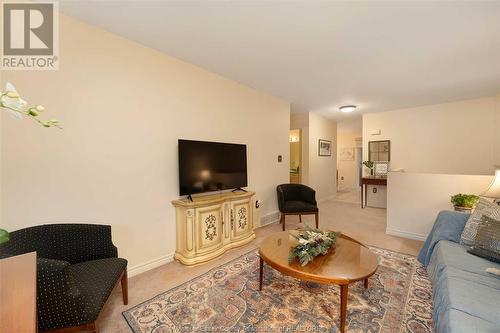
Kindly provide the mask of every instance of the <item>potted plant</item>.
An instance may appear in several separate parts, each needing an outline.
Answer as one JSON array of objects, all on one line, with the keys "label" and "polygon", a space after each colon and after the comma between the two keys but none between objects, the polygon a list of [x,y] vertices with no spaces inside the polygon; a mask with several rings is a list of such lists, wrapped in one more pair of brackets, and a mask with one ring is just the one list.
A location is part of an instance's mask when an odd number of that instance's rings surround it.
[{"label": "potted plant", "polygon": [[474,207],[475,207],[479,200],[479,198],[477,195],[469,194],[463,194],[459,193],[452,196],[451,197],[451,202],[454,206],[455,211],[468,212],[472,211]]},{"label": "potted plant", "polygon": [[372,161],[366,160],[368,161],[364,161],[362,164],[370,170],[370,174],[373,175],[374,162]]}]

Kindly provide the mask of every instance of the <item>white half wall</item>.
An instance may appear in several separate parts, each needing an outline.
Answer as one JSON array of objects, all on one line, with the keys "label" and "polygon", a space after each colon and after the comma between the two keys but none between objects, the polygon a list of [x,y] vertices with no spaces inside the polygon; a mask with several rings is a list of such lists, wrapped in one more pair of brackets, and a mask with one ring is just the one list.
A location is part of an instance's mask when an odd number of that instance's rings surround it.
[{"label": "white half wall", "polygon": [[459,175],[412,173],[390,172],[388,176],[387,197],[387,234],[420,240],[425,240],[432,227],[438,213],[442,210],[454,210],[449,197],[458,193],[480,194],[485,191],[492,180],[494,176],[474,175]]},{"label": "white half wall", "polygon": [[[390,166],[392,170],[401,168],[408,172],[417,173],[432,173],[476,175],[493,175],[495,164],[500,163],[497,159],[500,155],[500,104],[498,95],[483,98],[404,109],[363,115],[363,149],[364,159],[368,159],[368,141],[391,140],[391,157]],[[373,134],[380,131],[380,135]]]},{"label": "white half wall", "polygon": [[[1,73],[1,83],[12,82],[23,98],[32,103],[44,105],[46,110],[42,116],[61,120],[64,130],[42,128],[30,120],[17,121],[1,113],[1,227],[11,231],[38,224],[70,222],[108,224],[112,226],[113,239],[121,256],[128,259],[130,272],[138,273],[167,262],[175,251],[175,212],[170,202],[178,197],[178,169],[177,142],[178,138],[248,144],[248,187],[256,191],[263,204],[257,211],[257,216],[275,218],[277,209],[275,185],[289,181],[289,140],[290,108],[287,102],[100,29],[60,15],[60,71],[6,71]],[[283,162],[278,164],[278,154],[283,156]]]}]

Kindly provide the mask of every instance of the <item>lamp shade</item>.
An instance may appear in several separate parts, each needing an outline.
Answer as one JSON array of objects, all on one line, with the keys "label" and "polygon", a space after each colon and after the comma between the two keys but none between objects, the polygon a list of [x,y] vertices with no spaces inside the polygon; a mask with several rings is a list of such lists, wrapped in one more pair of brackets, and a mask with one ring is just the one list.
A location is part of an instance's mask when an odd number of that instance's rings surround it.
[{"label": "lamp shade", "polygon": [[500,198],[500,166],[497,166],[496,169],[495,173],[495,177],[489,187],[482,195],[482,196],[492,198],[496,198],[496,199]]}]

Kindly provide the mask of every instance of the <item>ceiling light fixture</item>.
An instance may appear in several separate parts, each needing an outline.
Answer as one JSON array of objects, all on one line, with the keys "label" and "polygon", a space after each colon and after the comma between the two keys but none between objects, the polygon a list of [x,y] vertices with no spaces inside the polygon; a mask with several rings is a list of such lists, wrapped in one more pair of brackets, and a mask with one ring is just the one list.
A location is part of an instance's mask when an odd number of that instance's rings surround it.
[{"label": "ceiling light fixture", "polygon": [[356,108],[356,106],[354,105],[344,105],[346,106],[342,106],[339,108],[341,112],[348,113],[353,112]]}]

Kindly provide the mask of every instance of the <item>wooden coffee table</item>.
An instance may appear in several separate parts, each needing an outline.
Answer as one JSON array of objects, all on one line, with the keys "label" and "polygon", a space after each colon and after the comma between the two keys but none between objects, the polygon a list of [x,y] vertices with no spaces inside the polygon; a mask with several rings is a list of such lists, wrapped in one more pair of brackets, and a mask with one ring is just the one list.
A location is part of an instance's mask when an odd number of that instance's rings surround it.
[{"label": "wooden coffee table", "polygon": [[378,258],[371,250],[359,242],[347,236],[343,235],[337,239],[336,247],[326,255],[317,257],[303,268],[297,260],[289,264],[288,259],[291,247],[296,244],[289,232],[285,231],[268,236],[262,243],[259,250],[260,262],[259,290],[262,290],[263,278],[263,266],[264,262],[278,271],[284,274],[301,280],[315,282],[323,284],[331,284],[340,285],[341,294],[340,305],[340,332],[344,333],[345,329],[346,315],[346,310],[348,295],[348,286],[352,283],[363,280],[365,288],[368,288],[368,278],[376,272],[378,265]]}]

